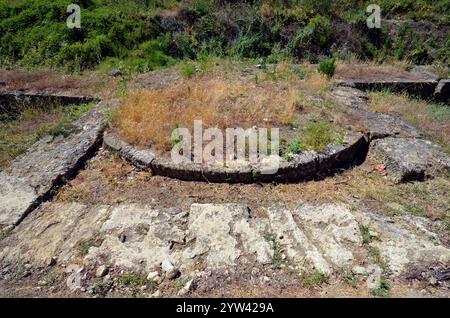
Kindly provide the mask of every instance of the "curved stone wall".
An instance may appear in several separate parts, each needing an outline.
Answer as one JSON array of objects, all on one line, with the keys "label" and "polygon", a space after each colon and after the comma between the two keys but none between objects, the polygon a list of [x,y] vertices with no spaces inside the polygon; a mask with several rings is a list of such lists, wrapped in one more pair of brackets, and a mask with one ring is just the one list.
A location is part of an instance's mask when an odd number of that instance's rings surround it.
[{"label": "curved stone wall", "polygon": [[358,158],[366,153],[368,144],[367,137],[361,133],[348,132],[344,139],[344,143],[339,145],[329,145],[320,153],[310,151],[299,154],[289,161],[280,158],[280,165],[278,171],[274,174],[262,174],[259,165],[244,164],[234,168],[199,164],[189,163],[175,164],[169,159],[163,158],[148,149],[140,150],[121,140],[115,133],[104,133],[104,144],[119,153],[121,157],[127,160],[140,169],[151,171],[155,175],[159,175],[189,181],[223,182],[234,183],[273,182],[290,182],[308,179],[327,172],[334,168],[351,166]]}]

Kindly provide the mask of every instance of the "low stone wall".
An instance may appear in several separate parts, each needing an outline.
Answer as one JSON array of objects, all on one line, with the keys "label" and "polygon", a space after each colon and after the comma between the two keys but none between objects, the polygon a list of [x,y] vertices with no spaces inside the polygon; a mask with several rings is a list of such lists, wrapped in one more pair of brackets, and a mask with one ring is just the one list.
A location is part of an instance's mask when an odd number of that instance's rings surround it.
[{"label": "low stone wall", "polygon": [[360,133],[348,132],[342,145],[329,145],[321,153],[311,152],[304,152],[295,156],[290,162],[280,158],[280,166],[276,174],[262,174],[259,166],[250,164],[237,167],[225,167],[190,163],[174,164],[169,160],[156,155],[150,150],[138,150],[133,146],[123,141],[115,133],[104,133],[104,145],[118,152],[122,158],[127,160],[140,169],[151,171],[155,175],[159,175],[189,181],[195,181],[239,183],[266,182],[293,182],[308,179],[327,172],[334,168],[350,166],[360,157],[366,154],[368,142],[366,136]]},{"label": "low stone wall", "polygon": [[31,106],[42,107],[54,105],[76,105],[93,102],[97,98],[90,96],[76,96],[60,94],[62,95],[42,94],[33,93],[13,92],[0,92],[0,120],[13,119],[18,116],[23,109]]},{"label": "low stone wall", "polygon": [[450,104],[450,79],[444,79],[440,81],[434,80],[396,80],[376,81],[360,80],[354,79],[356,80],[347,80],[337,83],[341,86],[347,86],[366,91],[372,91],[389,90],[398,93],[405,92],[412,96],[426,100],[431,100],[448,104]]}]

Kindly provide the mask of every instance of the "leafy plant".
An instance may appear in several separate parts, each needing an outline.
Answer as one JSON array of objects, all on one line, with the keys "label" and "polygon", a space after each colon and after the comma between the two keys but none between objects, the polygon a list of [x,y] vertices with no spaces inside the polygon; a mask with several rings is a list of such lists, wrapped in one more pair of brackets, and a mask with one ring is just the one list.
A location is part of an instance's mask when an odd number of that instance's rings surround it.
[{"label": "leafy plant", "polygon": [[284,262],[282,255],[282,248],[281,244],[277,238],[276,235],[272,234],[269,233],[264,236],[264,239],[271,244],[273,251],[272,264],[272,268],[277,269],[281,267],[281,266]]},{"label": "leafy plant", "polygon": [[380,277],[377,287],[371,290],[372,295],[376,297],[385,298],[389,297],[389,292],[391,288],[391,286],[390,282],[383,277]]},{"label": "leafy plant", "polygon": [[315,270],[311,272],[302,272],[301,275],[302,286],[305,288],[311,288],[322,285],[322,284],[327,283],[329,279],[328,275],[317,270]]},{"label": "leafy plant", "polygon": [[334,75],[336,67],[334,58],[326,58],[319,61],[319,68],[318,70],[320,73],[325,75],[330,78]]}]

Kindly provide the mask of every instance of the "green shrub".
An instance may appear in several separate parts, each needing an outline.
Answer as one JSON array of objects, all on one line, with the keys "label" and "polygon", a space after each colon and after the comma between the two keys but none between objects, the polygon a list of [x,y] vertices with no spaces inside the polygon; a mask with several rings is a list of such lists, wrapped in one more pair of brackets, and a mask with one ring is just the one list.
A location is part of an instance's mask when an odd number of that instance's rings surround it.
[{"label": "green shrub", "polygon": [[181,64],[180,69],[180,74],[181,74],[183,78],[191,78],[195,75],[196,71],[196,66],[192,62],[189,62]]},{"label": "green shrub", "polygon": [[322,74],[323,74],[330,78],[334,75],[336,67],[334,58],[324,58],[326,59],[321,59],[319,63],[319,67],[318,71]]},{"label": "green shrub", "polygon": [[335,143],[338,144],[343,142],[343,135],[335,130],[337,129],[331,125],[327,120],[321,119],[313,119],[307,123],[304,129],[304,134],[302,137],[304,149],[308,150],[321,151],[329,144]]},{"label": "green shrub", "polygon": [[237,39],[235,48],[238,55],[242,57],[252,58],[256,58],[266,56],[271,53],[271,45],[263,40],[259,35],[255,34],[256,35],[242,35]]},{"label": "green shrub", "polygon": [[309,23],[296,34],[289,43],[289,47],[292,54],[299,57],[307,57],[309,53],[318,54],[329,46],[330,39],[332,30],[331,23],[326,17],[321,16],[317,16],[310,19]]}]

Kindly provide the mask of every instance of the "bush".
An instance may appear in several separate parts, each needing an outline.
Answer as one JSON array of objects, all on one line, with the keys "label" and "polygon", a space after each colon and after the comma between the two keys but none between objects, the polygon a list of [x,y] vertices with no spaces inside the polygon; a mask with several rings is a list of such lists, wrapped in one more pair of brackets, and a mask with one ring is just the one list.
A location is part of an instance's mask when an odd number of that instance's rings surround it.
[{"label": "bush", "polygon": [[336,67],[334,58],[324,58],[326,59],[321,59],[319,65],[319,70],[318,68],[319,73],[323,74],[330,78],[334,75]]},{"label": "bush", "polygon": [[271,45],[263,40],[259,35],[253,35],[249,36],[245,35],[244,36],[240,36],[237,40],[235,47],[238,55],[242,57],[252,58],[256,58],[266,56],[271,53]]},{"label": "bush", "polygon": [[332,31],[331,23],[326,17],[318,16],[311,19],[307,25],[298,32],[289,45],[290,47],[291,53],[299,57],[307,57],[309,53],[318,54],[323,51],[329,46],[329,42],[331,35],[331,29]]},{"label": "bush", "polygon": [[180,66],[180,72],[183,78],[191,78],[195,75],[196,71],[196,68],[194,64],[190,62],[186,62],[188,63],[185,63]]}]

